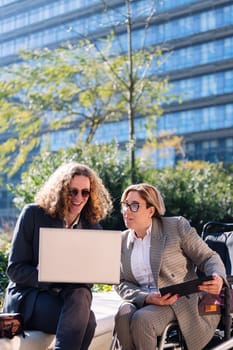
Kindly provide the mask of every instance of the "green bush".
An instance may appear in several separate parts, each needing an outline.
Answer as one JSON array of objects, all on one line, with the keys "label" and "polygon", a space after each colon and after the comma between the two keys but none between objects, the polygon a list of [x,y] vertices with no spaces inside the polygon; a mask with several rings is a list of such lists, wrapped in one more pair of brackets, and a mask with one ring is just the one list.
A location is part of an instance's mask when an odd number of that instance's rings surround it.
[{"label": "green bush", "polygon": [[[184,215],[200,233],[203,224],[210,220],[228,221],[232,220],[233,212],[232,204],[233,198],[233,181],[232,168],[226,168],[220,163],[212,164],[205,162],[186,162],[177,164],[175,167],[169,167],[161,169],[155,169],[153,165],[149,162],[147,163],[137,160],[135,168],[136,182],[148,182],[156,186],[164,196],[167,216],[178,215]],[[65,161],[74,160],[86,164],[96,170],[109,190],[113,200],[114,210],[110,218],[106,219],[103,223],[104,228],[109,228],[122,230],[124,226],[120,209],[120,201],[121,195],[126,186],[130,185],[130,170],[126,155],[119,148],[117,143],[113,143],[106,145],[93,145],[80,144],[73,148],[58,151],[57,153],[44,153],[34,159],[27,172],[23,173],[21,183],[17,187],[13,186],[10,188],[15,196],[15,204],[21,209],[25,204],[33,201],[34,195],[39,187],[58,166]]]},{"label": "green bush", "polygon": [[8,283],[8,278],[6,274],[7,263],[8,259],[8,253],[6,252],[0,251],[0,309],[2,308],[2,304],[5,291],[6,288]]},{"label": "green bush", "polygon": [[231,167],[225,167],[220,163],[194,162],[189,162],[185,163],[179,163],[175,168],[166,168],[159,170],[151,171],[148,180],[160,189],[165,199],[166,211],[166,215],[170,216],[177,215],[185,216],[198,231],[200,234],[204,224],[209,221],[223,221],[228,222],[232,221],[233,213],[233,209],[232,205],[233,199],[233,173]]}]

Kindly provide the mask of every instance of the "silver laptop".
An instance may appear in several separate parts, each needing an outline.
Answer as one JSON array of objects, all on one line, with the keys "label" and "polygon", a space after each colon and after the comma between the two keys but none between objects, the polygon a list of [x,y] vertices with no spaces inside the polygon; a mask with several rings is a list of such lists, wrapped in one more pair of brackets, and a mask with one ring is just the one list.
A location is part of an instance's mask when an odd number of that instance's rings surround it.
[{"label": "silver laptop", "polygon": [[120,263],[121,241],[121,231],[102,230],[53,228],[40,228],[39,249],[39,282],[83,283],[118,284],[120,279]]}]

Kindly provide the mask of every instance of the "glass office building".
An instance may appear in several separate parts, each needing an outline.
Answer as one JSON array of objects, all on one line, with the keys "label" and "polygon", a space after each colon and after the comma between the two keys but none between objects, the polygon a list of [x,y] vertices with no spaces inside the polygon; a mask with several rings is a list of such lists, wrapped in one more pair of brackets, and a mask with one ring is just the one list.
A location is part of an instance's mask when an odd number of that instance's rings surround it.
[{"label": "glass office building", "polygon": [[[135,50],[141,47],[145,32],[143,18],[151,14],[151,23],[147,30],[146,45],[159,45],[166,46],[169,57],[161,68],[160,75],[168,76],[174,92],[181,95],[183,103],[173,103],[165,108],[164,114],[158,121],[157,131],[166,130],[184,137],[186,159],[191,160],[199,159],[213,162],[222,161],[226,163],[233,163],[233,0],[132,0],[131,4],[132,8],[132,16],[135,22],[133,29],[133,46]],[[0,0],[0,66],[8,65],[19,60],[17,54],[20,49],[31,49],[41,47],[55,47],[65,41],[77,38],[77,33],[82,36],[91,35],[93,39],[103,36],[111,27],[115,23],[123,23],[125,11],[125,0],[111,0],[105,1],[109,6],[108,11],[104,11],[104,1],[98,0],[30,0]],[[95,140],[111,141],[113,137],[123,143],[128,141],[128,120],[101,126],[97,132]],[[117,29],[118,40],[121,44],[122,50],[127,49],[127,37],[125,25],[119,25]],[[171,151],[169,159],[161,157],[157,161],[158,166],[162,166],[175,163],[180,156]],[[64,133],[57,133],[51,145],[54,150],[64,145]],[[139,127],[141,122],[139,117],[136,122],[137,139],[140,145],[145,137],[145,131]],[[76,130],[68,130],[67,144],[76,139]]]}]

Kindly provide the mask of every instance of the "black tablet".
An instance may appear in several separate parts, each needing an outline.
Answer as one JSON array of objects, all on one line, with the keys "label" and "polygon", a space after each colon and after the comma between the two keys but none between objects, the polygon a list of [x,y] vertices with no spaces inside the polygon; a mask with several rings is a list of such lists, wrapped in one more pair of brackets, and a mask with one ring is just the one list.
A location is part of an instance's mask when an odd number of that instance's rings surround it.
[{"label": "black tablet", "polygon": [[197,287],[204,281],[212,280],[214,278],[211,276],[205,276],[196,279],[181,283],[160,288],[160,292],[162,296],[168,293],[175,294],[177,294],[181,296],[189,295],[190,294],[200,292],[200,291]]}]

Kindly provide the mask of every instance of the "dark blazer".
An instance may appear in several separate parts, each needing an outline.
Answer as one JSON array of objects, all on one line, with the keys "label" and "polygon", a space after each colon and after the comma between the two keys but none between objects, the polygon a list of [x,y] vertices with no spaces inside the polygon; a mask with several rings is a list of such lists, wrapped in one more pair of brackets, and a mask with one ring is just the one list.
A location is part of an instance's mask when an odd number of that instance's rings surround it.
[{"label": "dark blazer", "polygon": [[[164,217],[160,219],[153,219],[151,237],[151,243],[150,258],[152,271],[156,285],[160,288],[166,286],[197,278],[194,266],[197,266],[208,275],[216,273],[225,279],[226,275],[224,266],[218,254],[210,249],[202,239],[198,235],[195,229],[191,227],[188,221],[182,217]],[[220,318],[220,315],[202,316],[198,315],[198,304],[200,293],[196,293],[186,297],[181,297],[175,303],[171,305],[173,309],[186,341],[189,350],[200,350],[211,339],[213,335]],[[129,235],[129,230],[123,231],[122,244],[121,269],[120,283],[116,288],[117,291],[124,300],[130,301],[139,307],[143,307],[145,299],[148,293],[141,290],[132,273],[131,266],[131,256],[133,245]]]},{"label": "dark blazer", "polygon": [[[40,227],[63,228],[64,224],[62,220],[58,218],[54,218],[49,215],[41,208],[35,204],[28,204],[22,211],[17,221],[13,236],[11,251],[9,257],[7,272],[10,281],[6,291],[3,309],[4,312],[22,312],[24,316],[24,320],[27,321],[32,314],[34,303],[38,294],[42,290],[51,290],[53,284],[38,283],[38,272],[37,268],[38,264],[39,242],[39,231]],[[80,218],[77,228],[88,229],[101,229],[100,223],[90,224],[82,218]]]}]

